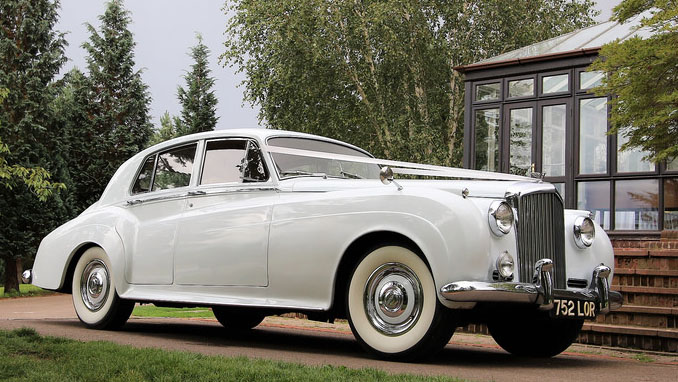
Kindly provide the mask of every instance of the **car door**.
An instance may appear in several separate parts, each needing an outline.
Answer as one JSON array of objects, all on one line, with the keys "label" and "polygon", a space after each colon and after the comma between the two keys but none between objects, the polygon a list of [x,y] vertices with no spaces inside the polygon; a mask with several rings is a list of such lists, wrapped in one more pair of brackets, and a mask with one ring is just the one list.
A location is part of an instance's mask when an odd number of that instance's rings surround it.
[{"label": "car door", "polygon": [[177,223],[185,207],[187,193],[193,171],[193,166],[197,149],[197,142],[161,151],[147,157],[144,161],[132,187],[131,194],[124,207],[127,211],[127,219],[116,226],[125,244],[126,260],[126,280],[132,284],[168,285],[173,283],[174,250],[177,227]]},{"label": "car door", "polygon": [[174,272],[175,284],[218,286],[264,286],[268,285],[267,264],[268,236],[273,205],[278,196],[271,182],[266,166],[255,142],[248,139],[228,139],[208,140],[205,144],[202,166],[197,184],[189,193],[185,211],[178,225]]}]

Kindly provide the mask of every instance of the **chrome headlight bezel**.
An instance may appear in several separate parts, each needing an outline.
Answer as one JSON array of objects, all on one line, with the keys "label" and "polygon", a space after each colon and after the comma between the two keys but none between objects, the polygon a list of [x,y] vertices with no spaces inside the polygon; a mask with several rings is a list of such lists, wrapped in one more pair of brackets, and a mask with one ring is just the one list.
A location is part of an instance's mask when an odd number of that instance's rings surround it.
[{"label": "chrome headlight bezel", "polygon": [[495,201],[490,204],[488,212],[488,223],[493,234],[498,237],[508,234],[513,226],[515,217],[511,206],[505,201]]},{"label": "chrome headlight bezel", "polygon": [[595,222],[591,218],[583,216],[578,216],[575,220],[573,228],[574,238],[575,243],[579,249],[584,249],[589,248],[595,240]]}]

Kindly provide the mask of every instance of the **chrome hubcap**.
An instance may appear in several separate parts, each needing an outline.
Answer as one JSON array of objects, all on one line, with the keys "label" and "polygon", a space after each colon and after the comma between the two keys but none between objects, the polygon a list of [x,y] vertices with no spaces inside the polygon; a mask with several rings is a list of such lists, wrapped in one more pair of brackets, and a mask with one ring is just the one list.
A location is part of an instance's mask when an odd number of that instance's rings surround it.
[{"label": "chrome hubcap", "polygon": [[373,327],[382,333],[388,335],[398,335],[406,332],[412,328],[419,317],[423,303],[423,297],[421,284],[415,273],[406,265],[399,263],[387,263],[379,267],[371,274],[366,283],[365,290],[364,303],[368,318]]},{"label": "chrome hubcap", "polygon": [[82,297],[82,301],[89,310],[95,312],[99,310],[105,304],[110,286],[109,274],[105,264],[100,259],[96,259],[88,263],[81,276],[80,287],[80,292]]}]

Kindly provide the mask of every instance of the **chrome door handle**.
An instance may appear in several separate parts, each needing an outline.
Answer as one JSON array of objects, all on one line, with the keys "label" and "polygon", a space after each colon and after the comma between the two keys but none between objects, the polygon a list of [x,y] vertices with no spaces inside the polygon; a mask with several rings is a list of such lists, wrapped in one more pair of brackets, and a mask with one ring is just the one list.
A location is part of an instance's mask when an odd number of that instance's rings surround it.
[{"label": "chrome door handle", "polygon": [[195,196],[206,195],[206,193],[205,191],[197,190],[195,191],[190,191],[186,194],[189,196]]},{"label": "chrome door handle", "polygon": [[135,200],[128,200],[126,201],[127,205],[135,205],[143,203],[143,200],[137,199],[133,199]]}]

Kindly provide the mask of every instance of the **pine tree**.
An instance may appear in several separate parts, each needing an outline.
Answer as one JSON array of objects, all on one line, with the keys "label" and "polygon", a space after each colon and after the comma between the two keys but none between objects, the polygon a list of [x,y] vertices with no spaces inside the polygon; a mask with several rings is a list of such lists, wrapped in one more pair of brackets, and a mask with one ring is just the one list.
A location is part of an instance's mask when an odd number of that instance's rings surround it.
[{"label": "pine tree", "polygon": [[180,118],[176,116],[170,116],[169,112],[166,111],[160,118],[161,127],[155,131],[149,143],[149,147],[150,146],[160,143],[173,138],[177,137],[177,130],[182,129],[183,125]]},{"label": "pine tree", "polygon": [[73,126],[74,129],[80,129],[76,133],[86,137],[87,145],[81,148],[83,155],[75,158],[71,156],[71,167],[78,168],[77,172],[85,172],[87,178],[75,183],[78,190],[86,190],[86,194],[78,195],[77,205],[80,210],[98,200],[110,178],[121,164],[146,146],[152,134],[152,126],[148,112],[151,99],[147,87],[142,80],[140,71],[135,71],[134,51],[135,45],[132,34],[128,28],[131,19],[121,0],[114,0],[107,3],[105,13],[98,17],[101,23],[99,32],[92,24],[86,24],[90,34],[90,40],[82,45],[88,53],[87,62],[88,76],[86,80],[81,78],[77,80],[77,87],[88,86],[86,95],[78,96],[78,102],[86,102],[79,105],[82,115],[88,115],[83,126]]},{"label": "pine tree", "polygon": [[181,120],[183,126],[178,127],[176,136],[180,136],[195,133],[214,130],[218,121],[216,114],[217,99],[212,88],[215,82],[214,78],[211,77],[211,71],[208,66],[209,64],[209,49],[202,43],[202,37],[197,35],[198,44],[191,49],[191,56],[195,62],[191,66],[191,71],[184,77],[186,81],[186,89],[178,86],[178,96],[179,100],[182,105]]},{"label": "pine tree", "polygon": [[[66,60],[64,54],[65,38],[53,29],[58,19],[59,2],[46,0],[3,0],[0,6],[0,87],[8,90],[7,96],[0,106],[0,138],[5,146],[4,158],[7,163],[25,168],[42,168],[52,174],[55,181],[65,177],[65,163],[61,160],[60,132],[52,126],[53,116],[51,104],[54,98],[53,80]],[[6,292],[18,289],[17,271],[22,258],[29,260],[35,253],[40,240],[64,218],[65,206],[58,194],[42,203],[32,189],[17,177],[13,180],[6,178],[11,187],[0,187],[0,256],[5,262],[5,274],[4,283]]]}]

